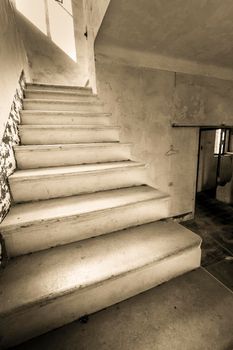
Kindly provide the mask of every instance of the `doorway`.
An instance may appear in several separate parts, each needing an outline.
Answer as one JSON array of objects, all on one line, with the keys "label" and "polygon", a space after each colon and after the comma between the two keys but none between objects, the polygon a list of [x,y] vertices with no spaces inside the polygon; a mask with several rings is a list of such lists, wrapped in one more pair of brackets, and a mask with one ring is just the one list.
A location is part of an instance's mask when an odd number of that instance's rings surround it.
[{"label": "doorway", "polygon": [[233,290],[233,133],[231,128],[204,128],[200,129],[197,179],[195,216],[193,220],[185,222],[184,226],[199,234],[202,238],[202,258],[201,265],[229,288]]},{"label": "doorway", "polygon": [[197,197],[201,193],[205,193],[205,195],[230,204],[233,202],[233,179],[233,164],[232,160],[233,152],[232,145],[233,147],[233,134],[232,129],[226,128],[218,129],[213,128],[209,129],[200,129],[199,148],[197,182],[197,189],[196,187]]},{"label": "doorway", "polygon": [[233,290],[233,133],[231,128],[205,128],[200,129],[197,179],[196,194],[196,201],[195,218],[182,224],[186,227],[199,234],[202,238],[202,258],[201,265],[229,288]]}]

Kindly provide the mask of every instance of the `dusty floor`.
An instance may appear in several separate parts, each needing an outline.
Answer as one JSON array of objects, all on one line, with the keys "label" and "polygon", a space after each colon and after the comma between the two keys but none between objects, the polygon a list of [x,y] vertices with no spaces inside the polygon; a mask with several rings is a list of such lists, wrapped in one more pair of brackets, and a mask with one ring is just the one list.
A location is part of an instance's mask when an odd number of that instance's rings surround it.
[{"label": "dusty floor", "polygon": [[210,197],[209,194],[202,193],[197,196],[197,202],[195,218],[187,222],[183,223],[183,225],[201,236],[203,240],[202,247],[202,266],[204,267],[212,274],[229,288],[233,291],[233,206],[228,205],[220,202],[215,199]]},{"label": "dusty floor", "polygon": [[106,350],[233,350],[233,294],[205,270],[201,268],[178,278],[95,314],[81,321],[77,321],[28,342],[16,349],[19,350]]},{"label": "dusty floor", "polygon": [[201,194],[198,198],[195,219],[183,224],[188,228],[197,233],[203,238],[202,251],[202,268],[182,276],[142,294],[83,319],[72,323],[28,342],[13,349],[22,350],[49,350],[53,349],[60,350],[168,350],[233,350],[233,293],[229,290],[233,288],[233,208]]}]

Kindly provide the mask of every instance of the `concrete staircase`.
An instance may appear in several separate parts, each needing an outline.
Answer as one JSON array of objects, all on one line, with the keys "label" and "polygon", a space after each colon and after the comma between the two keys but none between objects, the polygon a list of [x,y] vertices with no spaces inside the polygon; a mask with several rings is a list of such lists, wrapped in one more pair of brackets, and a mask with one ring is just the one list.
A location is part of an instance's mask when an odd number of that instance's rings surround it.
[{"label": "concrete staircase", "polygon": [[110,125],[110,113],[104,113],[102,104],[89,88],[27,84],[20,128],[21,146],[14,147],[18,170],[8,179],[14,204],[0,227],[10,261],[0,274],[0,348],[6,348],[65,324],[85,315],[96,311],[130,297],[179,275],[196,268],[200,266],[200,238],[180,225],[169,220],[157,221],[169,217],[169,196],[156,189],[146,186],[146,165],[131,160],[130,145],[119,143],[119,127]]}]

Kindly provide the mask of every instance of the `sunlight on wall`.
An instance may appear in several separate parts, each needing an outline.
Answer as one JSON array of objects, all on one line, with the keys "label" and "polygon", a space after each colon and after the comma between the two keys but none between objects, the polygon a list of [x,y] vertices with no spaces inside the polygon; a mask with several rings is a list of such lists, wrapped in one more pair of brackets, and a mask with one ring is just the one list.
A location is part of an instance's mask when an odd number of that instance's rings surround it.
[{"label": "sunlight on wall", "polygon": [[45,34],[61,49],[71,58],[76,62],[77,61],[76,52],[74,32],[74,28],[72,8],[72,0],[64,0],[62,5],[54,0],[33,0],[33,2],[30,0],[16,0],[16,6],[18,10],[40,30]]},{"label": "sunlight on wall", "polygon": [[73,20],[72,7],[71,0],[67,0],[63,2],[63,5],[59,5],[58,3],[53,0],[48,0],[48,9],[49,15],[50,31],[52,39],[56,44],[58,46],[64,51],[76,62],[76,50],[75,46],[74,27]]},{"label": "sunlight on wall", "polygon": [[39,29],[45,34],[47,34],[46,18],[45,13],[45,4],[43,0],[33,0],[33,7],[32,5],[32,1],[30,0],[16,0],[16,6],[19,11],[29,20]]},{"label": "sunlight on wall", "polygon": [[216,132],[215,137],[214,152],[216,154],[220,153],[219,152],[221,140],[221,129],[217,129]]}]

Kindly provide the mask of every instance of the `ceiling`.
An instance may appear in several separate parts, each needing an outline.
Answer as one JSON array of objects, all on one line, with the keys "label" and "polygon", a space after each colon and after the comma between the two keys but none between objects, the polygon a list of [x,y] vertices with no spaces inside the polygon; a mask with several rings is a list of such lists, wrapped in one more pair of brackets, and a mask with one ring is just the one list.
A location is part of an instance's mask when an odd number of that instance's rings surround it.
[{"label": "ceiling", "polygon": [[125,48],[132,49],[200,62],[213,64],[233,68],[233,0],[111,0],[107,13],[105,17],[97,39],[97,44],[104,45],[108,44],[115,45]]}]

